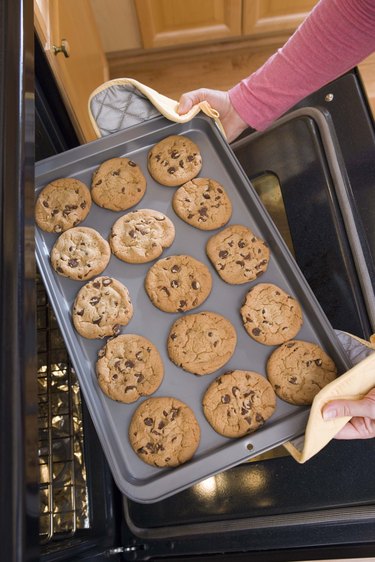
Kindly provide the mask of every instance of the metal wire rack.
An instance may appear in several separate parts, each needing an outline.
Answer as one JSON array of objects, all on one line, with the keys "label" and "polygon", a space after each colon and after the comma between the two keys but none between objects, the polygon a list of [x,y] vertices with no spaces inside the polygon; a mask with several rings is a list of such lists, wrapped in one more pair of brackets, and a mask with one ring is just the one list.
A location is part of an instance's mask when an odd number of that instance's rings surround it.
[{"label": "metal wire rack", "polygon": [[89,499],[86,478],[86,468],[84,454],[84,435],[80,389],[51,306],[41,279],[37,274],[37,322],[38,344],[38,410],[40,489],[40,543],[45,544],[54,539],[61,539],[73,536],[77,529],[89,528]]}]

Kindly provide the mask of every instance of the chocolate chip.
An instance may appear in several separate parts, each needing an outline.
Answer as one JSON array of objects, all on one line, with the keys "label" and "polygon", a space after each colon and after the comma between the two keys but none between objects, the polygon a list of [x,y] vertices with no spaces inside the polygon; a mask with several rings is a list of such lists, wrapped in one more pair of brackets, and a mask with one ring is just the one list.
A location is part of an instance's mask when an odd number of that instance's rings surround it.
[{"label": "chocolate chip", "polygon": [[241,239],[238,243],[238,247],[241,248],[245,247],[246,245],[245,241]]},{"label": "chocolate chip", "polygon": [[152,418],[148,417],[144,419],[144,424],[148,426],[152,426],[153,425],[153,421]]},{"label": "chocolate chip", "polygon": [[190,155],[187,156],[187,161],[192,162],[194,160],[194,156]]},{"label": "chocolate chip", "polygon": [[136,239],[136,231],[133,229],[129,231],[129,236],[134,239],[135,237]]},{"label": "chocolate chip", "polygon": [[185,300],[180,300],[179,302],[179,306],[178,311],[180,312],[184,311],[183,310],[187,305],[187,301]]},{"label": "chocolate chip", "polygon": [[100,298],[99,296],[95,296],[90,299],[89,303],[93,306],[99,303],[100,302]]},{"label": "chocolate chip", "polygon": [[77,259],[73,258],[68,261],[68,266],[72,268],[74,268],[78,267],[79,263]]},{"label": "chocolate chip", "polygon": [[102,316],[99,317],[91,322],[94,324],[99,325],[102,318]]},{"label": "chocolate chip", "polygon": [[176,333],[172,333],[170,336],[171,339],[173,340],[177,338],[177,334]]},{"label": "chocolate chip", "polygon": [[228,251],[224,250],[221,250],[219,253],[219,257],[224,259],[227,258],[229,254]]},{"label": "chocolate chip", "polygon": [[81,208],[84,209],[85,209],[87,205],[86,201],[83,201],[80,205]]},{"label": "chocolate chip", "polygon": [[200,287],[200,283],[197,281],[193,281],[191,285],[194,290],[198,290]]},{"label": "chocolate chip", "polygon": [[297,379],[297,377],[295,376],[291,376],[290,378],[289,376],[288,382],[289,382],[294,385],[298,384]]},{"label": "chocolate chip", "polygon": [[322,365],[322,361],[321,359],[317,359],[316,358],[315,363],[317,366],[321,366]]},{"label": "chocolate chip", "polygon": [[207,207],[205,206],[203,207],[201,207],[198,211],[199,215],[203,217],[206,217],[207,215]]},{"label": "chocolate chip", "polygon": [[240,391],[240,390],[237,386],[233,386],[232,388],[232,392],[233,396],[236,396]]},{"label": "chocolate chip", "polygon": [[170,292],[168,288],[167,287],[163,287],[162,286],[161,291],[164,291],[168,297],[169,295],[170,297]]},{"label": "chocolate chip", "polygon": [[176,150],[173,150],[171,153],[171,158],[176,159],[180,157],[180,153]]},{"label": "chocolate chip", "polygon": [[172,280],[170,284],[172,288],[176,288],[179,287],[180,284],[179,283],[177,280]]},{"label": "chocolate chip", "polygon": [[105,287],[110,285],[111,283],[112,285],[112,279],[108,278],[104,278],[102,282],[103,286],[105,286]]},{"label": "chocolate chip", "polygon": [[45,208],[49,208],[49,203],[45,200],[44,199],[43,203],[42,203]]},{"label": "chocolate chip", "polygon": [[224,404],[228,404],[230,401],[231,400],[229,395],[227,394],[226,394],[221,397],[221,402]]},{"label": "chocolate chip", "polygon": [[176,273],[180,271],[181,270],[180,265],[179,267],[176,263],[176,265],[172,266],[171,271],[172,273]]},{"label": "chocolate chip", "polygon": [[125,367],[129,368],[133,368],[135,365],[133,361],[129,360],[128,359],[125,363]]},{"label": "chocolate chip", "polygon": [[252,331],[253,335],[255,336],[259,336],[261,334],[261,330],[258,328],[254,328]]},{"label": "chocolate chip", "polygon": [[136,386],[134,385],[128,385],[130,386],[126,386],[125,389],[125,393],[126,393],[131,390],[136,389]]},{"label": "chocolate chip", "polygon": [[136,167],[136,163],[131,160],[129,160],[128,163],[128,165],[132,167]]},{"label": "chocolate chip", "polygon": [[167,171],[168,171],[169,174],[173,175],[175,173],[176,169],[176,168],[172,166],[170,167],[169,167]]}]

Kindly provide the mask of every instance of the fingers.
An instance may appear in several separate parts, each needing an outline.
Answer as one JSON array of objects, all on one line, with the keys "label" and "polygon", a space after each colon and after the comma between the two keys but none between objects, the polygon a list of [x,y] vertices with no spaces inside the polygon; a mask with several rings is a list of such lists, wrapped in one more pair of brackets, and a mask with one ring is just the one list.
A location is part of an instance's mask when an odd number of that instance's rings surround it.
[{"label": "fingers", "polygon": [[351,416],[368,417],[375,420],[375,387],[366,396],[360,400],[334,400],[325,405],[322,411],[323,418],[326,420],[338,417]]},{"label": "fingers", "polygon": [[375,437],[375,421],[369,418],[359,417],[354,417],[335,435],[335,439],[345,440],[354,439],[367,439]]},{"label": "fingers", "polygon": [[187,113],[193,106],[206,99],[207,99],[206,94],[204,89],[195,90],[187,93],[182,94],[179,101],[179,105],[177,111],[181,115]]}]

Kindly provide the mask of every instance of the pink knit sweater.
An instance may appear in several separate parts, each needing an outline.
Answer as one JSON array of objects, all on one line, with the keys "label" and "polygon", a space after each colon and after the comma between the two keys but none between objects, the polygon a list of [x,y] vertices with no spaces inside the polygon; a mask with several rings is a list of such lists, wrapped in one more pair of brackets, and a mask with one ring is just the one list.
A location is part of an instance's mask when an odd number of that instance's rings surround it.
[{"label": "pink knit sweater", "polygon": [[352,68],[375,50],[375,0],[320,0],[310,14],[284,46],[280,49],[260,68],[229,91],[232,104],[242,119],[255,129],[263,130],[300,100]]}]

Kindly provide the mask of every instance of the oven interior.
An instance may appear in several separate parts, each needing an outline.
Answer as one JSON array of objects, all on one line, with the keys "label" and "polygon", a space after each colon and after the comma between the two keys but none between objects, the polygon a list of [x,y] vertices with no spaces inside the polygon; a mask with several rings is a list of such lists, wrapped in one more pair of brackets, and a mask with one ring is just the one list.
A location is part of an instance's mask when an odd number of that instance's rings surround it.
[{"label": "oven interior", "polygon": [[[305,465],[298,465],[281,447],[197,484],[165,500],[150,504],[139,504],[121,496],[114,485],[89,416],[41,279],[37,276],[37,298],[40,497],[40,541],[44,560],[79,559],[90,559],[89,551],[128,560],[171,558],[207,554],[233,557],[245,551],[259,561],[265,551],[279,551],[290,552],[324,546],[326,555],[338,544],[346,546],[348,555],[358,547],[372,542],[375,518],[375,483],[367,468],[375,465],[375,450],[370,442],[331,442],[320,454]],[[302,115],[262,134],[246,133],[231,147],[284,238],[333,327],[367,338],[374,330],[361,285],[358,268],[346,228],[318,126],[311,117]],[[357,73],[353,71],[328,86],[335,103],[324,102],[327,88],[307,99],[295,109],[312,106],[319,109],[333,127],[340,161],[345,167],[353,210],[369,274],[374,279],[374,241],[375,207],[372,196],[375,180],[375,151],[374,128]],[[73,147],[76,141],[70,130],[66,143],[56,120],[56,111],[50,109],[44,86],[37,85],[37,160]]]}]

